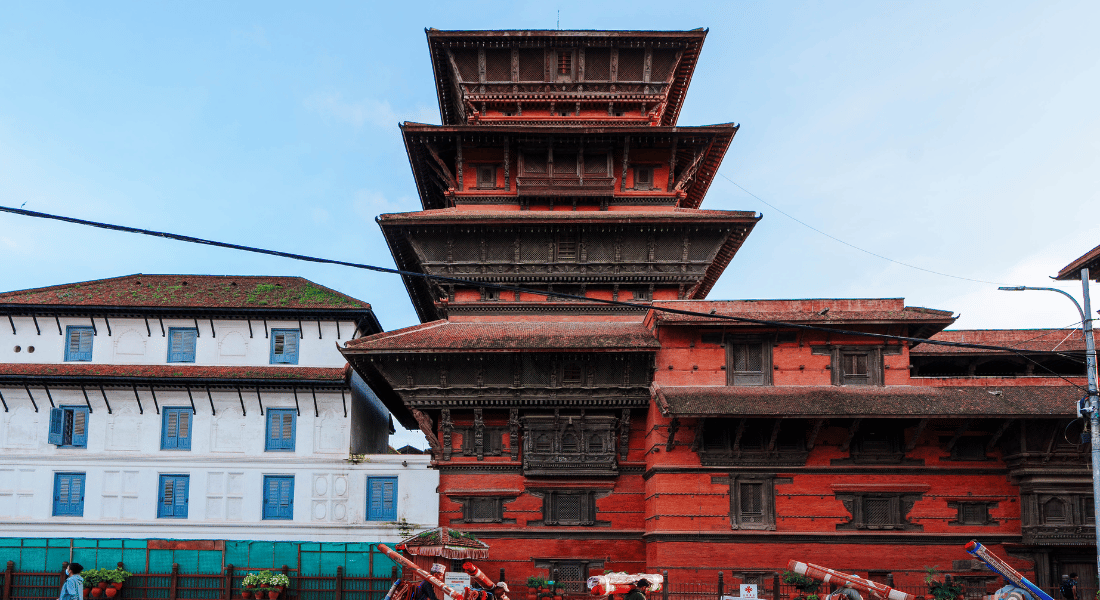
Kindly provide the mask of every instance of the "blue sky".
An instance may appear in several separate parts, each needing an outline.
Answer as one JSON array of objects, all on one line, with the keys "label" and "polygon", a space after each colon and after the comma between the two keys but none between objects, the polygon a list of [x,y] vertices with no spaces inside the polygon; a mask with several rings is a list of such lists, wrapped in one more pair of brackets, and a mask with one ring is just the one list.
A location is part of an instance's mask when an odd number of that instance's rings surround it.
[{"label": "blue sky", "polygon": [[[1092,28],[1100,19],[1097,2],[779,2],[677,3],[637,2],[359,3],[11,2],[0,16],[0,204],[308,254],[392,266],[374,216],[419,208],[396,122],[439,122],[423,28],[460,29],[548,28],[579,29],[710,29],[679,123],[741,123],[721,172],[766,201],[835,237],[895,260],[991,284],[933,275],[874,258],[812,232],[718,177],[703,207],[761,211],[765,216],[711,294],[711,298],[905,297],[909,304],[961,312],[958,328],[1061,327],[1079,320],[1069,303],[1050,294],[996,292],[996,284],[1047,285],[1047,276],[1100,243],[1100,39]],[[394,277],[112,233],[0,214],[0,289],[11,290],[141,272],[300,275],[372,303],[384,327],[394,329],[417,322],[400,281]]]}]

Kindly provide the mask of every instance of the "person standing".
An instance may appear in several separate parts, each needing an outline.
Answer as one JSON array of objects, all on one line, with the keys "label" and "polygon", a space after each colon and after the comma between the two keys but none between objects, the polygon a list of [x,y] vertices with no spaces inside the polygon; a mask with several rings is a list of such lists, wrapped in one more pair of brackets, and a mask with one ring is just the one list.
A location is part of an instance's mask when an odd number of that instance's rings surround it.
[{"label": "person standing", "polygon": [[646,594],[649,590],[651,583],[646,579],[639,579],[635,584],[633,589],[630,590],[625,597],[624,600],[646,600]]},{"label": "person standing", "polygon": [[[435,592],[435,587],[429,580],[423,580],[415,588],[413,594],[413,600],[440,600]],[[435,563],[431,565],[429,572],[431,575],[442,580],[445,574],[446,570],[443,564]]]},{"label": "person standing", "polygon": [[1078,587],[1077,573],[1070,573],[1068,578],[1063,579],[1060,590],[1061,594],[1065,600],[1079,600]]},{"label": "person standing", "polygon": [[65,567],[66,580],[62,587],[60,595],[58,600],[82,600],[83,594],[83,578],[80,574],[83,566],[78,563],[70,563]]}]

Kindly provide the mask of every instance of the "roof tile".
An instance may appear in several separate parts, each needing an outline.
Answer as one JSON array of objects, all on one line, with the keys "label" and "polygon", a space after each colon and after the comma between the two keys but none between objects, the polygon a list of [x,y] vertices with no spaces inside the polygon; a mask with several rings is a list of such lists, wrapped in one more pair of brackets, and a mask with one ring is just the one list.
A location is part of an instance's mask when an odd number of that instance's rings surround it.
[{"label": "roof tile", "polygon": [[588,349],[599,350],[642,350],[659,348],[659,343],[650,329],[637,322],[460,322],[441,320],[407,328],[360,338],[346,343],[344,354],[404,351],[414,352],[461,351]]}]

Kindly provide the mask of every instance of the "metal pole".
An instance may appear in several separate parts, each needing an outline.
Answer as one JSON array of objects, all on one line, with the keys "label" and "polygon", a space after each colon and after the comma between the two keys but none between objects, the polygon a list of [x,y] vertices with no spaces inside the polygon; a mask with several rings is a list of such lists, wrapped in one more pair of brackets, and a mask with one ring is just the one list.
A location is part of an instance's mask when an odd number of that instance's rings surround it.
[{"label": "metal pole", "polygon": [[[1097,390],[1097,358],[1093,330],[1093,322],[1089,291],[1089,270],[1085,267],[1081,272],[1083,295],[1083,330],[1086,347],[1086,361],[1087,387],[1089,398],[1091,434],[1091,449],[1094,507],[1094,515],[1099,514],[1100,508],[1100,397]],[[1100,543],[1100,520],[1094,517],[1096,538]],[[1098,553],[1097,562],[1097,574],[1100,581],[1100,553]]]}]

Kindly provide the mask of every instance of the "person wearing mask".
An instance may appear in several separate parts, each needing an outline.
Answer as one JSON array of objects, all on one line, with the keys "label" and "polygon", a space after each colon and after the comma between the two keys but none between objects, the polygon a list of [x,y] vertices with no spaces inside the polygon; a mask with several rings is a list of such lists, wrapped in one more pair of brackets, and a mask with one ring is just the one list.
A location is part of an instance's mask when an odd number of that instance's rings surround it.
[{"label": "person wearing mask", "polygon": [[[413,595],[413,600],[440,600],[436,594],[434,585],[426,579],[419,583],[414,590]],[[430,568],[429,573],[434,577],[441,580],[444,577],[446,570],[443,564],[435,563]]]},{"label": "person wearing mask", "polygon": [[58,600],[82,600],[83,594],[83,578],[80,574],[82,571],[82,566],[76,562],[67,564],[65,571],[67,578],[62,587],[60,595]]},{"label": "person wearing mask", "polygon": [[646,594],[649,590],[651,583],[646,579],[639,579],[635,584],[633,589],[628,592],[623,600],[646,600]]}]

